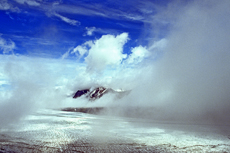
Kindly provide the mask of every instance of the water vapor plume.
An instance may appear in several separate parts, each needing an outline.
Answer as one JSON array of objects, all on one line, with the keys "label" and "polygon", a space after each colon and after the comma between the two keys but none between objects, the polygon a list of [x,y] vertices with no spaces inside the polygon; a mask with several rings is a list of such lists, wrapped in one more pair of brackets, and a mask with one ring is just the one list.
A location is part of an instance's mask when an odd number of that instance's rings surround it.
[{"label": "water vapor plume", "polygon": [[146,106],[155,108],[149,117],[157,119],[177,121],[202,122],[228,124],[230,120],[230,76],[230,29],[229,31],[230,23],[230,2],[225,0],[221,1],[193,1],[186,4],[176,3],[169,4],[166,8],[153,17],[164,20],[170,23],[170,30],[169,35],[164,39],[167,39],[167,44],[164,50],[162,57],[149,63],[149,72],[143,71],[142,77],[139,81],[140,83],[122,103],[130,106],[137,105],[145,107]]},{"label": "water vapor plume", "polygon": [[13,56],[9,55],[9,56],[3,55],[5,56],[0,56],[1,60],[0,65],[1,66],[0,71],[0,81],[2,80],[0,87],[0,127],[10,125],[8,124],[14,123],[18,121],[24,117],[40,108],[44,108],[50,106],[56,106],[60,104],[61,98],[64,98],[59,94],[55,93],[55,84],[59,76],[55,77],[48,67],[50,64],[52,69],[55,67],[56,73],[58,68],[61,66],[58,67],[50,60],[41,59],[37,58],[31,58],[20,56]]}]

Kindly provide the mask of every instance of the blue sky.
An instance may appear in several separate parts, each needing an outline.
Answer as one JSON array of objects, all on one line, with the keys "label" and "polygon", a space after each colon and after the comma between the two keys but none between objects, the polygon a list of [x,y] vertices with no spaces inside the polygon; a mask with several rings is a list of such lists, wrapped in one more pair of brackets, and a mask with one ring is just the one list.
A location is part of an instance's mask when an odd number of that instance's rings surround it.
[{"label": "blue sky", "polygon": [[0,53],[28,55],[29,56],[39,56],[44,57],[59,58],[72,47],[75,47],[89,40],[95,40],[106,34],[118,35],[126,31],[129,35],[129,41],[124,46],[124,52],[130,54],[131,47],[141,45],[145,46],[148,45],[149,39],[158,39],[167,33],[167,24],[159,22],[161,31],[153,35],[149,32],[152,26],[151,17],[156,13],[158,9],[167,5],[167,1],[161,1],[137,0],[133,1],[129,0],[124,1],[118,0],[119,1],[84,0],[80,1],[70,0],[1,0],[0,5],[0,17],[1,21],[0,30],[1,38],[5,40],[6,44],[13,45],[12,50],[8,49],[7,51],[2,50]]}]

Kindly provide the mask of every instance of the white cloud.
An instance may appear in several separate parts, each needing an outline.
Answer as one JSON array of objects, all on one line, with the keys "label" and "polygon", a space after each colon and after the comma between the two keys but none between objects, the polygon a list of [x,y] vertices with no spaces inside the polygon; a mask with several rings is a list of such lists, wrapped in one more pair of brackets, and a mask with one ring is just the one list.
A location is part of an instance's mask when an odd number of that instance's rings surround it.
[{"label": "white cloud", "polygon": [[40,3],[34,0],[14,0],[17,2],[21,4],[27,4],[31,6],[40,6]]},{"label": "white cloud", "polygon": [[0,10],[9,10],[11,7],[7,0],[4,0],[0,2]]},{"label": "white cloud", "polygon": [[133,20],[142,21],[144,20],[144,17],[140,15],[130,14],[121,14],[121,16],[126,18],[129,19]]},{"label": "white cloud", "polygon": [[12,6],[8,1],[9,0],[3,0],[1,1],[0,2],[0,10],[9,10],[13,12],[20,12],[19,8],[15,7]]},{"label": "white cloud", "polygon": [[69,48],[67,52],[62,55],[61,59],[64,59],[68,57],[70,52],[73,48]]},{"label": "white cloud", "polygon": [[[57,3],[60,5],[53,5],[52,10],[58,12],[63,12],[73,14],[80,14],[88,16],[98,16],[115,19],[120,20],[133,20],[142,21],[146,22],[145,17],[146,19],[146,15],[150,14],[149,11],[146,13],[142,11],[140,11],[146,7],[146,6],[150,7],[149,10],[153,10],[152,9],[149,4],[154,2],[151,2],[147,4],[143,4],[143,2],[139,0],[136,1],[132,2],[131,1],[127,2],[122,1],[122,7],[118,2],[117,4],[112,1],[107,3],[108,4],[99,4],[99,2],[96,6],[94,3],[87,3],[80,1],[73,1],[74,5],[64,5]],[[128,9],[127,8],[133,8],[131,9],[126,10]],[[111,6],[109,5],[113,6],[115,7],[109,7]]]},{"label": "white cloud", "polygon": [[154,41],[152,45],[149,45],[151,46],[147,49],[152,50],[162,50],[166,47],[167,43],[167,40],[164,38],[158,41]]},{"label": "white cloud", "polygon": [[36,2],[37,1],[28,0],[26,1],[28,5],[33,6],[40,6],[40,3]]},{"label": "white cloud", "polygon": [[88,42],[83,43],[85,44],[79,45],[78,46],[74,48],[74,47],[69,48],[67,52],[66,53],[62,55],[62,59],[64,59],[68,57],[70,53],[71,54],[75,54],[78,58],[79,59],[81,59],[87,52],[88,54],[88,52],[90,48],[91,47],[93,46],[93,42],[91,41],[86,41]]},{"label": "white cloud", "polygon": [[86,47],[87,46],[81,45],[83,46],[80,45],[76,47],[75,47],[71,53],[76,53],[77,51],[80,55],[81,56],[82,56],[88,51]]},{"label": "white cloud", "polygon": [[13,52],[13,51],[15,48],[15,44],[12,40],[8,40],[8,41],[2,38],[0,34],[0,48],[3,52],[3,54],[10,53],[8,52]]},{"label": "white cloud", "polygon": [[87,33],[86,31],[86,35],[90,36],[94,35],[93,34],[96,30],[96,28],[94,27],[86,27]]},{"label": "white cloud", "polygon": [[82,35],[85,36],[90,36],[94,35],[95,32],[102,34],[105,34],[103,35],[107,34],[111,34],[111,33],[115,34],[119,34],[121,32],[115,29],[104,29],[93,27],[86,27],[85,30],[86,28],[86,32]]},{"label": "white cloud", "polygon": [[92,47],[90,48],[88,56],[85,59],[85,60],[88,65],[88,69],[91,70],[97,70],[101,71],[102,70],[108,65],[116,65],[120,64],[123,58],[126,58],[127,55],[122,53],[123,51],[123,46],[128,40],[128,35],[127,33],[123,33],[115,37],[116,36],[111,35],[103,35],[100,39],[95,41]]},{"label": "white cloud", "polygon": [[71,25],[75,25],[73,26],[78,25],[81,23],[79,21],[70,19],[59,14],[55,13],[54,14],[55,16],[59,18],[63,21]]},{"label": "white cloud", "polygon": [[143,46],[140,46],[133,48],[131,52],[132,52],[131,56],[130,54],[127,60],[125,61],[129,64],[136,64],[142,61],[142,60],[150,55],[149,51],[144,47]]},{"label": "white cloud", "polygon": [[[66,94],[70,91],[64,87],[63,91],[60,89],[55,91],[55,87],[59,86],[63,86],[67,84],[66,79],[68,80],[74,79],[75,73],[82,72],[81,63],[77,64],[78,68],[76,71],[76,66],[74,62],[70,60],[65,60],[46,58],[39,58],[22,56],[6,55],[0,55],[0,123],[0,127],[19,120],[23,117],[35,110],[39,108],[50,107],[60,107],[63,99],[63,104],[66,104],[67,99]],[[11,111],[16,107],[15,111]],[[6,85],[1,87],[1,84]]]},{"label": "white cloud", "polygon": [[93,42],[94,41],[88,41],[83,44],[76,47],[75,48],[68,51],[62,57],[66,57],[70,54],[68,53],[75,54],[80,58],[81,58],[88,53],[87,57],[85,57],[85,62],[87,63],[88,69],[90,72],[101,71],[108,66],[115,65],[119,65],[123,59],[127,57],[127,55],[123,53],[123,46],[128,40],[128,33],[123,33],[121,34],[116,36],[112,35],[104,35],[99,39]]}]

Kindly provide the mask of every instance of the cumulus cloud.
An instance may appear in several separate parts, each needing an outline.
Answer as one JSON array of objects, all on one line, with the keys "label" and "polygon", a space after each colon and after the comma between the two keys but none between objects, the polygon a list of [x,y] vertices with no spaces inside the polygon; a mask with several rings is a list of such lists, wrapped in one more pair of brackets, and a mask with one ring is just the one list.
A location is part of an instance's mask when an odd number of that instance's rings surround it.
[{"label": "cumulus cloud", "polygon": [[123,46],[128,40],[128,35],[127,33],[123,33],[121,34],[116,36],[110,35],[103,35],[100,39],[96,40],[90,49],[89,52],[88,56],[85,59],[85,60],[88,65],[88,69],[91,71],[92,70],[97,70],[101,71],[102,70],[108,65],[117,65],[121,63],[122,59],[126,58],[127,54],[123,54]]},{"label": "cumulus cloud", "polygon": [[59,14],[58,13],[54,13],[54,17],[55,16],[59,18],[63,21],[71,25],[74,25],[75,26],[80,24],[80,22],[76,20],[70,19]]},{"label": "cumulus cloud", "polygon": [[15,48],[16,47],[14,42],[13,41],[9,39],[10,40],[5,40],[5,39],[1,37],[1,34],[0,36],[0,47],[3,52],[3,54],[6,54],[10,52],[14,52],[13,51]]},{"label": "cumulus cloud", "polygon": [[76,47],[66,52],[63,56],[68,57],[69,53],[74,54],[79,58],[85,57],[85,62],[87,65],[89,73],[90,72],[103,71],[106,67],[107,66],[117,66],[128,56],[125,54],[123,54],[123,48],[124,44],[128,41],[128,33],[123,33],[121,34],[116,36],[112,35],[103,35],[101,38],[94,41],[88,41],[83,44]]},{"label": "cumulus cloud", "polygon": [[149,51],[145,48],[147,47],[139,46],[134,48],[130,51],[133,53],[131,53],[126,61],[127,61],[127,64],[130,64],[135,63],[136,64],[142,61],[142,60],[150,55]]},{"label": "cumulus cloud", "polygon": [[[84,77],[85,79],[87,75],[91,75],[90,80],[95,83],[96,82],[102,85],[108,84],[106,85],[116,88],[130,89],[135,86],[135,78],[142,72],[140,63],[150,56],[152,55],[147,49],[147,48],[142,46],[134,47],[131,52],[133,52],[129,56],[123,53],[123,47],[129,38],[127,33],[123,33],[117,36],[113,35],[104,35],[100,38],[94,41],[88,41],[83,44],[71,49],[66,52],[65,56],[68,56],[70,54],[75,54],[80,60],[84,57],[87,68],[87,72],[91,72],[85,74]],[[96,76],[93,74],[97,74],[99,72],[100,75]],[[124,81],[128,78],[129,81]],[[138,65],[138,68],[134,67]],[[79,84],[76,86],[80,86]],[[75,81],[78,82],[80,81]]]}]

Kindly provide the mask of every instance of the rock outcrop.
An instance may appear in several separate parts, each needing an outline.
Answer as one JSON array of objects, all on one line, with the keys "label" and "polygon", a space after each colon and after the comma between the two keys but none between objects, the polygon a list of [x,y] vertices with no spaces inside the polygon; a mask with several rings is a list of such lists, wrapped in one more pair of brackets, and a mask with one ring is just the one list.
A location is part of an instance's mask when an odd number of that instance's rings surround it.
[{"label": "rock outcrop", "polygon": [[130,92],[131,91],[117,91],[110,88],[101,87],[97,87],[95,88],[78,90],[75,94],[74,92],[73,98],[78,98],[84,95],[87,96],[85,97],[92,101],[100,98],[104,95],[108,93],[118,94],[117,95],[118,98],[122,98],[122,97]]},{"label": "rock outcrop", "polygon": [[82,89],[84,90],[79,90],[74,94],[73,98],[77,98],[82,96],[82,95],[86,94],[91,90],[87,89]]}]

